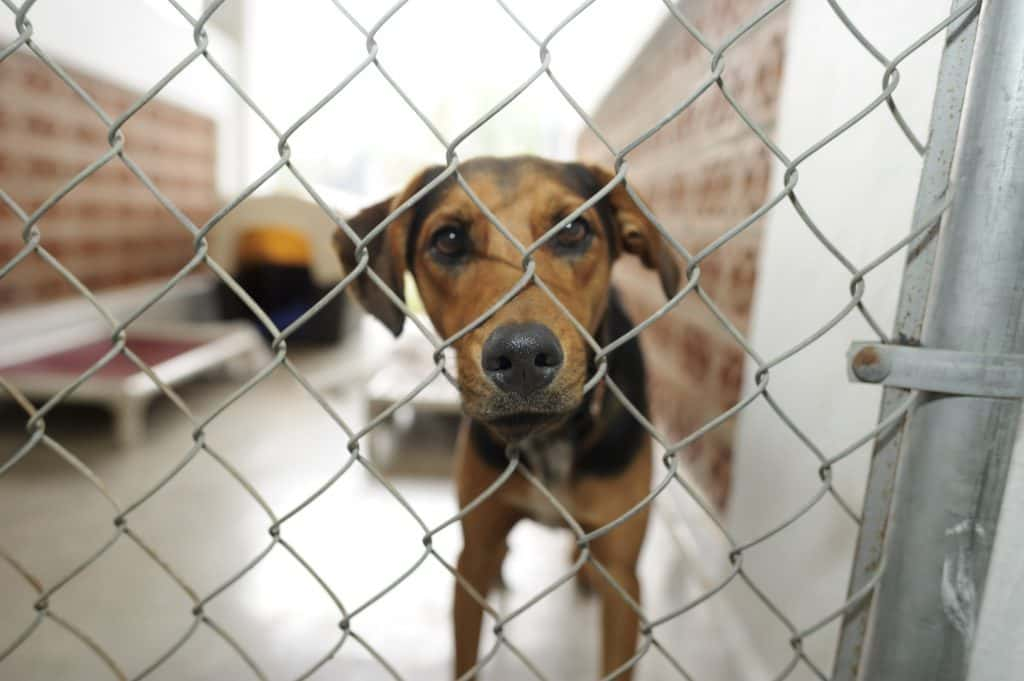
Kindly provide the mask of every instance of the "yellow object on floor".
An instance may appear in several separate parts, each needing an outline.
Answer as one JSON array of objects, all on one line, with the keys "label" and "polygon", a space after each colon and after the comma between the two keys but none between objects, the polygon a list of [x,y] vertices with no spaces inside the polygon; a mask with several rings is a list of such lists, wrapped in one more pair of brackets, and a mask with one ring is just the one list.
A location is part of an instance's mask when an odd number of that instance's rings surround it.
[{"label": "yellow object on floor", "polygon": [[238,244],[238,255],[240,264],[266,264],[300,266],[309,266],[312,258],[312,250],[308,239],[304,233],[286,225],[268,225],[248,229],[240,236]]}]

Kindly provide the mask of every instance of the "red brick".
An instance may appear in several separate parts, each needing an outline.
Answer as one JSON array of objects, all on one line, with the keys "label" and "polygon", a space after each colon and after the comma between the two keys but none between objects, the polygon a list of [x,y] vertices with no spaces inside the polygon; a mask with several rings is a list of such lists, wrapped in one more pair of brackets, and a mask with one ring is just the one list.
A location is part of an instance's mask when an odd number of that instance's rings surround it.
[{"label": "red brick", "polygon": [[79,217],[85,220],[96,220],[103,216],[105,211],[101,204],[93,201],[79,203],[78,210]]},{"label": "red brick", "polygon": [[120,162],[115,162],[115,164],[111,166],[111,175],[114,181],[123,185],[135,185],[141,188],[135,176],[127,166]]},{"label": "red brick", "polygon": [[34,285],[31,290],[32,298],[36,300],[47,300],[57,298],[73,291],[72,286],[59,277],[55,273],[54,278],[42,281]]},{"label": "red brick", "polygon": [[49,208],[46,214],[46,220],[61,220],[66,218],[70,218],[77,213],[77,209],[74,204],[74,199],[71,197],[65,197]]},{"label": "red brick", "polygon": [[692,378],[699,383],[704,381],[709,371],[711,356],[710,349],[711,345],[710,336],[700,328],[689,324],[683,331],[681,349],[681,360],[684,371]]},{"label": "red brick", "polygon": [[91,143],[96,143],[105,141],[103,133],[101,128],[88,126],[89,125],[80,124],[74,127],[73,135],[76,140],[80,142]]},{"label": "red brick", "polygon": [[52,137],[56,135],[57,130],[57,126],[54,120],[40,115],[29,115],[25,120],[26,127],[29,134],[36,135],[43,137]]},{"label": "red brick", "polygon": [[0,241],[0,263],[6,263],[12,259],[20,250],[23,244],[12,240],[6,241]]},{"label": "red brick", "polygon": [[77,243],[76,250],[77,252],[91,257],[99,255],[108,249],[108,244],[99,239],[93,238],[86,238]]},{"label": "red brick", "polygon": [[54,89],[56,76],[51,75],[39,69],[30,69],[24,73],[22,83],[28,89],[38,93],[48,93]]},{"label": "red brick", "polygon": [[56,160],[49,158],[33,158],[28,160],[28,172],[31,176],[41,178],[53,178],[57,176],[59,171],[59,166]]},{"label": "red brick", "polygon": [[712,256],[705,260],[701,264],[701,281],[703,286],[708,289],[714,290],[720,280],[721,272],[720,258]]},{"label": "red brick", "polygon": [[745,329],[749,319],[753,297],[751,291],[740,293],[733,302],[734,319],[733,317],[734,324],[738,322]]},{"label": "red brick", "polygon": [[728,408],[738,397],[742,381],[742,372],[744,361],[744,354],[737,348],[725,348],[721,354],[718,379],[724,395],[726,398],[724,407]]},{"label": "red brick", "polygon": [[[157,203],[126,167],[116,160],[93,175],[49,211],[42,225],[46,247],[74,272],[89,273],[85,283],[95,290],[134,283],[152,276],[171,275],[194,253],[189,234]],[[30,157],[0,148],[0,186],[13,192],[24,209],[31,211],[83,166],[82,157],[94,158],[107,149],[105,128],[92,111],[30,54],[17,53],[0,64],[4,90],[31,100],[33,114],[13,114],[8,107],[0,109],[0,131],[17,125],[16,134],[39,140],[67,135],[53,155],[36,152]],[[214,148],[216,132],[213,123],[203,117],[156,100],[127,125],[126,137],[146,149],[145,168],[172,182],[171,200],[180,199],[196,215],[209,215],[216,205]],[[0,287],[0,307],[72,295],[75,291],[38,257],[32,256],[21,263]],[[70,69],[69,73],[108,112],[118,114],[131,106],[138,94]],[[20,233],[19,222],[0,204],[0,233]],[[3,239],[0,257],[7,260],[20,248],[19,240]],[[99,257],[109,264],[106,271],[92,272]],[[0,95],[4,105],[10,100]],[[60,118],[49,115],[59,111]]]},{"label": "red brick", "polygon": [[734,265],[731,274],[731,284],[733,288],[738,290],[747,289],[752,289],[755,281],[755,266],[756,255],[753,249],[746,249],[742,255]]},{"label": "red brick", "polygon": [[[634,172],[630,182],[649,200],[653,211],[691,251],[700,250],[728,228],[739,223],[765,202],[773,160],[764,145],[751,146],[752,134],[716,87],[711,89],[664,129],[631,154],[632,166],[671,169],[666,172]],[[683,303],[677,313],[651,327],[641,341],[661,359],[649,373],[653,417],[666,434],[686,435],[736,401],[744,357],[730,340],[720,341],[706,330],[719,323],[699,304]],[[710,57],[680,26],[668,25],[659,28],[594,114],[599,128],[612,139],[631,139],[650,123],[646,111],[666,111],[669,89],[678,102],[691,91],[694,83],[707,72]],[[771,135],[775,119],[775,105],[784,62],[786,11],[784,7],[762,23],[757,35],[771,37],[740,41],[729,50],[724,81],[734,99]],[[742,332],[746,330],[755,279],[758,226],[755,222],[739,248],[731,243],[701,263],[702,286]],[[722,506],[727,498],[731,468],[731,426],[728,422],[702,439],[693,463],[712,498]],[[711,42],[717,42],[760,10],[760,0],[730,0],[711,3],[692,17]],[[660,301],[652,299],[650,279],[624,267],[615,277],[627,307],[638,320]],[[605,154],[590,134],[579,139],[579,155],[585,160],[598,160]]]}]

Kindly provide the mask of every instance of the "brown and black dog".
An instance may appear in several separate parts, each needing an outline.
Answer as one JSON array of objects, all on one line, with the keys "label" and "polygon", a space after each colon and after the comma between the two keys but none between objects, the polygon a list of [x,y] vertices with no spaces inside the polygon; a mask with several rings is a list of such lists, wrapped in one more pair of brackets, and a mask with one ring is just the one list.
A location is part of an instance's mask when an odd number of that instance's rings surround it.
[{"label": "brown and black dog", "polygon": [[[455,479],[461,508],[478,498],[508,468],[507,447],[513,444],[521,454],[521,463],[546,486],[586,532],[603,527],[636,506],[650,490],[651,463],[650,440],[642,427],[609,390],[582,390],[595,369],[592,351],[567,317],[538,286],[529,285],[478,327],[455,342],[458,384],[465,414],[456,447]],[[404,273],[412,273],[431,322],[442,337],[449,338],[474,321],[516,284],[523,274],[521,254],[489,221],[451,175],[402,214],[368,247],[370,268],[402,298]],[[603,346],[632,329],[610,282],[612,264],[622,252],[634,254],[657,273],[667,296],[675,295],[681,275],[671,251],[621,183],[535,252],[536,273],[581,325]],[[524,157],[474,159],[459,166],[462,175],[478,198],[523,245],[530,245],[612,180],[612,173],[593,166]],[[521,475],[515,475],[462,518],[464,545],[456,569],[483,596],[499,581],[509,531],[523,517],[551,524],[565,524],[551,502]],[[620,594],[588,561],[579,578],[602,596],[602,670],[606,676],[627,662],[637,649],[638,616]],[[635,569],[647,526],[647,507],[590,543],[593,555],[635,602],[641,598]],[[482,607],[464,587],[456,584],[454,601],[455,675],[460,678],[475,666],[478,654]],[[643,362],[638,341],[631,339],[608,356],[608,374],[640,412],[647,413]],[[362,236],[442,173],[441,166],[422,170],[399,194],[367,208],[348,222]],[[361,304],[398,336],[405,320],[403,314],[364,274],[350,287]],[[344,268],[350,272],[357,265],[353,243],[340,233],[337,243]],[[626,669],[618,678],[628,680],[632,673]]]}]

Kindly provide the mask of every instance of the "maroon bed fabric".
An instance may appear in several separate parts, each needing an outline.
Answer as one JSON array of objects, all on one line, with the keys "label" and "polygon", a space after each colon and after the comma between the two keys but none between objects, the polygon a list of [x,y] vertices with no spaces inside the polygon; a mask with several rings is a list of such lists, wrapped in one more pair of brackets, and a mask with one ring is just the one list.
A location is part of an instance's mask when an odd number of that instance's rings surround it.
[{"label": "maroon bed fabric", "polygon": [[[80,375],[104,356],[111,348],[113,344],[110,340],[101,340],[47,355],[28,361],[0,368],[0,374],[13,376],[18,374],[39,373],[75,376]],[[153,367],[202,345],[200,341],[169,340],[161,338],[131,337],[126,344],[146,365]],[[116,356],[95,375],[111,378],[124,377],[140,372],[138,367],[122,353]]]}]

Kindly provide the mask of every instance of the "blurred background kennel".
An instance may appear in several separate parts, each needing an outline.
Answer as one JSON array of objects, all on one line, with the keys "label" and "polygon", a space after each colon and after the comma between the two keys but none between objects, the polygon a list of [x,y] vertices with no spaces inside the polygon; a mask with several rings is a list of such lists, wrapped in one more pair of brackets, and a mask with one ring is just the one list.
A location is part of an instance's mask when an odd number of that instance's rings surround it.
[{"label": "blurred background kennel", "polygon": [[[4,679],[205,678],[448,678],[451,574],[429,559],[352,623],[365,645],[339,644],[338,611],[319,578],[347,605],[370,601],[419,559],[422,531],[383,482],[357,464],[333,480],[349,458],[335,415],[358,427],[403,397],[432,369],[431,348],[410,324],[396,341],[340,294],[288,339],[289,369],[281,365],[220,411],[276,354],[256,316],[204,262],[165,288],[198,254],[193,233],[116,158],[64,195],[37,224],[42,246],[119,320],[166,290],[129,328],[127,346],[181,396],[170,400],[126,357],[106,365],[46,416],[46,432],[61,447],[24,446],[26,413],[10,386],[40,406],[111,350],[110,324],[60,270],[33,252],[0,279],[0,437],[4,467],[0,485],[0,649],[17,644],[0,664]],[[290,3],[227,0],[205,25],[207,50],[238,91],[202,57],[190,63],[124,124],[124,148],[175,208],[199,227],[280,163],[279,139],[242,93],[280,130],[288,130],[367,58],[367,30],[386,17],[373,39],[386,72],[447,139],[456,138],[539,68],[537,42],[580,6],[577,1],[414,0],[394,9],[369,0]],[[824,1],[684,0],[672,4],[714,44],[759,19],[726,53],[722,78],[753,122],[792,157],[822,139],[878,95],[884,70]],[[829,497],[744,556],[744,570],[786,617],[782,618],[739,581],[665,626],[660,636],[694,680],[776,679],[793,658],[791,622],[813,624],[845,602],[858,526]],[[570,21],[549,44],[551,71],[616,148],[644,133],[708,77],[710,56],[659,0],[598,0]],[[782,191],[784,166],[714,86],[629,155],[629,180],[674,237],[697,253]],[[703,287],[733,324],[765,357],[780,354],[823,326],[849,298],[849,275],[804,226],[791,204],[782,201],[702,263]],[[367,67],[288,137],[290,160],[329,205],[345,216],[389,194],[422,166],[444,161],[445,149],[378,70]],[[124,113],[196,47],[191,24],[165,0],[40,0],[27,13],[33,40],[113,119]],[[208,234],[209,254],[281,329],[295,321],[342,279],[330,245],[336,225],[291,173],[278,169],[224,216]],[[800,165],[801,202],[828,238],[853,262],[866,263],[909,231],[922,160],[883,106]],[[763,401],[755,401],[684,451],[685,474],[741,542],[778,526],[814,495],[821,482],[813,454]],[[24,44],[0,62],[0,188],[29,214],[111,147],[106,124],[51,68]],[[755,389],[754,367],[743,348],[693,295],[643,331],[655,425],[673,442],[700,428]],[[853,314],[772,371],[772,395],[821,451],[836,452],[876,426],[878,388],[848,383],[843,358],[850,341],[873,335],[863,318]],[[455,392],[441,378],[364,439],[368,457],[430,527],[456,511],[447,468],[458,411]],[[730,574],[729,547],[693,497],[675,485],[657,499],[642,567],[645,602],[666,613],[708,592]],[[525,153],[610,164],[615,160],[548,77],[534,83],[458,146],[459,157]],[[531,608],[507,630],[547,679],[597,678],[598,607],[568,585]],[[513,533],[503,602],[512,608],[566,571],[571,544],[561,533],[525,524]],[[949,15],[948,2],[843,3],[851,21],[892,57]],[[926,140],[942,43],[941,34],[900,63],[899,106],[911,129]],[[893,327],[903,255],[871,272],[864,302],[884,329]],[[634,319],[648,318],[663,304],[649,273],[624,261],[614,275]],[[831,667],[840,625],[835,620],[802,643],[806,658],[786,678],[806,680]],[[832,471],[835,490],[859,510],[869,463],[870,442]],[[17,258],[26,244],[22,216],[0,203],[0,265]],[[638,679],[683,679],[670,661],[651,653],[638,662]],[[524,679],[522,662],[503,649],[485,670],[487,679]],[[287,550],[272,543],[267,507],[280,518],[330,482],[330,486],[286,522]],[[0,49],[26,33],[11,2],[0,8]],[[436,536],[434,549],[452,561],[462,539],[454,527]],[[111,538],[126,503],[129,507],[132,538]],[[39,594],[59,583],[38,626]],[[184,410],[203,422],[203,450],[194,448],[194,424]],[[178,0],[194,18],[205,10],[202,0]],[[197,625],[197,599],[209,620]]]}]

